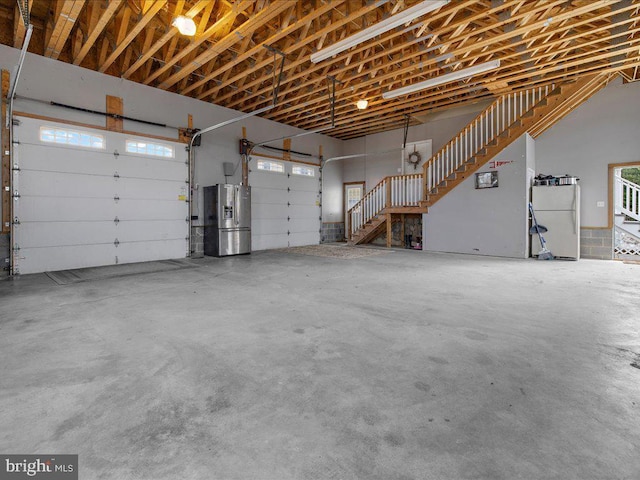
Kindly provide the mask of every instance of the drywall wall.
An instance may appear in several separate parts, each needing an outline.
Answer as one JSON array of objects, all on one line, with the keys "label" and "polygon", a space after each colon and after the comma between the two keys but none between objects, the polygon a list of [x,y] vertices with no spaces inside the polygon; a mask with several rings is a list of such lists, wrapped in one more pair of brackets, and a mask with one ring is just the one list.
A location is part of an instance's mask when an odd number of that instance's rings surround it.
[{"label": "drywall wall", "polygon": [[478,172],[498,171],[498,188],[475,189],[475,175],[471,175],[429,209],[429,213],[423,215],[424,251],[448,252],[521,258],[529,257],[528,215],[527,210],[529,186],[535,169],[535,157],[534,140],[527,133],[515,141]]},{"label": "drywall wall", "polygon": [[[608,199],[608,163],[640,162],[640,82],[623,85],[621,79],[617,79],[572,112],[546,132],[536,139],[536,159],[538,172],[548,174],[571,174],[580,178],[581,192],[581,222],[583,227],[606,227],[608,223],[609,204]],[[596,202],[604,202],[604,207],[598,207]]]},{"label": "drywall wall", "polygon": [[[105,95],[111,95],[123,98],[124,116],[169,125],[165,128],[130,121],[124,121],[124,129],[149,134],[161,135],[177,139],[177,129],[168,127],[186,127],[189,113],[193,116],[194,127],[202,129],[242,115],[242,113],[183,96],[35,55],[27,53],[17,90],[19,97],[15,103],[15,110],[104,127],[105,120],[103,116],[52,106],[51,101],[98,111],[105,111]],[[196,148],[195,182],[201,186],[224,182],[222,162],[239,162],[238,140],[242,137],[242,127],[246,126],[248,139],[256,143],[302,132],[302,130],[257,117],[253,117],[206,134],[202,135],[202,146]],[[324,172],[326,194],[323,203],[323,221],[331,221],[341,214],[342,169],[340,165],[327,165]],[[323,146],[324,157],[341,155],[343,142],[323,135],[314,134],[292,139],[291,150],[312,154],[315,158],[299,157],[304,160],[318,162],[319,146]],[[12,72],[18,61],[19,50],[0,44],[0,68]],[[200,188],[197,193],[197,211],[202,211],[202,196]],[[242,169],[238,168],[231,182],[240,182]],[[283,147],[281,141],[272,146]]]}]

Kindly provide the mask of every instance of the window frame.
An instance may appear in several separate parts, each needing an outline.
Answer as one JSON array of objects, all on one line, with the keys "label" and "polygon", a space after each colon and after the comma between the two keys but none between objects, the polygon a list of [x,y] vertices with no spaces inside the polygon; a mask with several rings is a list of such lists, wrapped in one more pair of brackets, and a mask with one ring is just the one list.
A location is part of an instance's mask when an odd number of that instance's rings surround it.
[{"label": "window frame", "polygon": [[[72,129],[63,127],[47,125],[41,125],[39,129],[39,133],[38,137],[40,142],[47,144],[76,148],[82,148],[92,150],[106,150],[106,145],[107,141],[105,135],[84,130]],[[69,141],[61,142],[56,140],[56,131],[64,132],[68,141],[71,137],[71,135],[86,136],[90,138],[88,144],[74,143]],[[51,140],[44,138],[44,133],[48,130],[53,131],[53,139]],[[101,139],[101,146],[94,145],[95,139]]]},{"label": "window frame", "polygon": [[[258,171],[282,175],[286,174],[286,170],[284,162],[279,161],[270,159],[258,158],[256,162],[256,170]],[[265,162],[271,164],[279,165],[281,167],[281,171],[268,169],[260,168],[260,162]]]},{"label": "window frame", "polygon": [[[300,164],[293,164],[291,170],[291,174],[294,175],[306,178],[315,178],[315,174],[316,172],[314,167],[306,165]],[[300,173],[296,173],[295,170],[296,168],[300,169],[304,169],[310,172],[312,174]]]},{"label": "window frame", "polygon": [[[125,154],[139,155],[144,157],[148,157],[162,159],[176,159],[176,151],[174,146],[166,143],[162,143],[132,138],[125,138]],[[152,153],[145,151],[129,151],[129,143],[152,145],[158,147],[166,148],[170,150],[171,154],[170,156],[164,155],[160,155]]]}]

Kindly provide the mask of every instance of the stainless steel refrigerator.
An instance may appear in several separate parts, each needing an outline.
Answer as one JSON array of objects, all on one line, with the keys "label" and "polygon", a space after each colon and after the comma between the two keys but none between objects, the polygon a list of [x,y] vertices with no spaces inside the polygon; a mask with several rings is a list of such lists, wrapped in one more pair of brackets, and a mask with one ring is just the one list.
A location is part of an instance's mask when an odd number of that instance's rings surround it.
[{"label": "stainless steel refrigerator", "polygon": [[219,184],[204,188],[204,212],[205,216],[204,229],[204,254],[212,256],[224,256],[251,253],[251,191],[249,186],[226,184]]},{"label": "stainless steel refrigerator", "polygon": [[[580,188],[578,184],[572,185],[546,186],[533,186],[532,201],[537,222],[549,229],[543,235],[547,243],[547,247],[555,257],[574,259],[580,259]],[[534,236],[532,240],[532,251],[535,252],[538,239]]]}]

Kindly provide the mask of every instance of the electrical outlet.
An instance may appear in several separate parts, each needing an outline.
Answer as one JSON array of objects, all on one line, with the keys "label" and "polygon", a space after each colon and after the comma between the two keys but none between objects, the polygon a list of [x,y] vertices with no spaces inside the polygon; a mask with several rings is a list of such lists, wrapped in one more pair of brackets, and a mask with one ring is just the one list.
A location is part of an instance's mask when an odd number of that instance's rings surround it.
[{"label": "electrical outlet", "polygon": [[603,201],[597,201],[597,207],[603,207],[601,208],[605,207],[605,202]]}]

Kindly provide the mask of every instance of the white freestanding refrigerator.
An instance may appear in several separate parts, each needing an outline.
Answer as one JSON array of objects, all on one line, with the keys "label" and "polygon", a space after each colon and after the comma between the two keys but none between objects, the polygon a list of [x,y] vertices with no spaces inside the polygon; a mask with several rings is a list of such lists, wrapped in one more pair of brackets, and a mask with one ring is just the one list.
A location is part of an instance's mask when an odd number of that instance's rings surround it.
[{"label": "white freestanding refrigerator", "polygon": [[[578,184],[572,185],[546,186],[533,186],[532,201],[537,222],[549,230],[542,234],[547,243],[547,247],[555,257],[579,260],[580,252],[580,188]],[[536,234],[532,238],[532,253],[539,251],[539,241]]]}]

